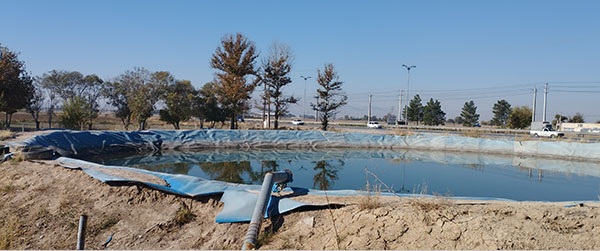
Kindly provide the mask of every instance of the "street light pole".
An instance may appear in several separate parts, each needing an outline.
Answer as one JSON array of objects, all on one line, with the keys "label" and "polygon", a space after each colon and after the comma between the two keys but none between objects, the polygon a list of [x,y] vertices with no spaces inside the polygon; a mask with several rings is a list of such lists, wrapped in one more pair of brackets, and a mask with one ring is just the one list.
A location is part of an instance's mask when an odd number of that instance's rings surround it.
[{"label": "street light pole", "polygon": [[403,64],[402,66],[407,69],[408,74],[407,75],[407,105],[405,105],[405,113],[406,125],[410,124],[409,123],[408,113],[407,108],[410,101],[409,91],[410,81],[410,70],[417,67],[413,65],[411,66],[410,66]]},{"label": "street light pole", "polygon": [[302,116],[305,121],[306,117],[305,119],[306,114],[306,88],[307,84],[306,83],[307,79],[309,79],[312,77],[310,76],[299,76],[305,80],[304,90],[303,107],[303,116]]}]

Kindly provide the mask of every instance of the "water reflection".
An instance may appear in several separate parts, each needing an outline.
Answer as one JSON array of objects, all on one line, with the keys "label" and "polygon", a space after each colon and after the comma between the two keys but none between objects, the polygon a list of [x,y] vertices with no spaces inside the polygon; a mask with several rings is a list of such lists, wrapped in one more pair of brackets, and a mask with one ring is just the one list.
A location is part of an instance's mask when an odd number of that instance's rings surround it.
[{"label": "water reflection", "polygon": [[[600,162],[578,162],[554,159],[513,156],[489,155],[478,153],[467,153],[396,150],[374,150],[338,149],[317,151],[273,150],[237,151],[229,150],[211,150],[195,152],[164,152],[159,155],[145,155],[123,156],[116,158],[101,157],[89,160],[108,165],[131,166],[159,172],[185,174],[209,179],[248,184],[260,184],[266,172],[290,169],[294,174],[294,182],[289,185],[323,190],[334,189],[364,189],[366,183],[386,185],[385,190],[401,193],[420,193],[426,191],[430,194],[450,194],[456,196],[497,197],[519,200],[597,200],[600,193]],[[371,172],[373,176],[365,175],[365,171]]]},{"label": "water reflection", "polygon": [[223,181],[235,183],[244,183],[248,184],[252,182],[246,182],[243,177],[245,173],[252,173],[252,167],[250,161],[240,161],[238,162],[223,162],[219,163],[207,162],[199,164],[200,169],[210,177],[210,179]]},{"label": "water reflection", "polygon": [[329,190],[333,185],[335,180],[338,180],[338,170],[343,168],[345,164],[343,160],[331,161],[322,160],[320,161],[316,161],[313,170],[317,172],[313,175],[313,188],[317,188],[321,190]]},{"label": "water reflection", "polygon": [[279,170],[279,164],[274,160],[262,160],[260,163],[260,170],[255,172],[254,171],[249,174],[251,180],[256,183],[256,182],[260,182],[263,180],[264,176],[267,172],[274,172]]}]

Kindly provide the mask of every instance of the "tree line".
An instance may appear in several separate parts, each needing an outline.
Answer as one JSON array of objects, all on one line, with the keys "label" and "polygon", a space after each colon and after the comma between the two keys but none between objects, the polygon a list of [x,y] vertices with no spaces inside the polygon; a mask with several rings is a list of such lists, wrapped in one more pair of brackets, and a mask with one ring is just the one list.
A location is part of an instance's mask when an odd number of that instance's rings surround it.
[{"label": "tree line", "polygon": [[[431,98],[424,106],[418,93],[412,99],[404,112],[406,118],[410,121],[414,122],[418,125],[420,123],[432,126],[445,124],[445,122],[461,124],[466,127],[471,127],[478,126],[480,114],[477,113],[477,108],[473,100],[465,102],[462,108],[460,115],[453,119],[445,119],[445,113],[442,111],[440,102]],[[503,99],[497,101],[492,108],[493,117],[489,122],[490,125],[504,128],[519,129],[523,129],[530,126],[532,117],[532,111],[528,106],[512,107],[508,101]],[[583,114],[577,113],[570,118],[556,113],[555,119],[551,123],[555,125],[562,122],[584,123]]]},{"label": "tree line", "polygon": [[[196,118],[212,127],[217,123],[225,124],[228,120],[232,130],[238,128],[238,117],[254,107],[266,114],[273,114],[275,129],[279,128],[279,118],[289,113],[289,105],[298,103],[301,98],[285,94],[285,88],[292,83],[291,76],[294,57],[290,47],[280,43],[273,43],[266,58],[258,62],[259,54],[254,43],[238,33],[224,36],[210,59],[210,66],[215,72],[213,80],[196,89],[189,80],[180,80],[167,71],[150,71],[142,67],[136,67],[106,81],[94,74],[86,75],[76,71],[53,70],[36,77],[26,71],[24,62],[18,59],[18,53],[0,45],[0,111],[5,113],[4,127],[10,127],[13,113],[25,109],[35,121],[36,129],[40,128],[40,114],[45,106],[50,129],[58,122],[64,128],[79,130],[92,129],[102,101],[114,108],[116,117],[120,119],[126,131],[136,125],[139,131],[146,129],[148,119],[157,111],[161,120],[179,130],[181,122]],[[319,86],[314,96],[317,101],[309,105],[317,113],[323,130],[327,130],[331,121],[342,106],[347,105],[347,97],[343,91],[341,82],[333,64],[325,64],[322,69],[317,69],[317,82]],[[412,123],[434,126],[449,122],[471,127],[479,124],[477,108],[472,100],[465,102],[459,117],[447,119],[440,102],[431,98],[424,106],[418,93],[410,101],[403,113],[405,118]],[[532,111],[526,106],[512,108],[506,100],[498,100],[492,108],[493,114],[490,125],[511,128],[525,128],[530,125]],[[583,115],[578,113],[570,118],[557,114],[552,123],[569,122],[584,123]],[[252,93],[262,86],[260,101],[251,102]],[[56,110],[63,110],[59,117]]]},{"label": "tree line", "polygon": [[[76,71],[52,70],[37,77],[31,77],[25,68],[25,62],[18,60],[18,54],[0,45],[0,112],[5,112],[6,116],[4,127],[10,127],[12,114],[21,109],[26,109],[36,123],[36,129],[40,128],[40,115],[43,107],[47,107],[48,127],[52,128],[57,122],[64,128],[77,130],[92,129],[94,120],[98,117],[100,105],[102,101],[115,108],[115,116],[120,119],[126,131],[136,124],[138,130],[146,129],[148,120],[159,106],[164,108],[158,111],[160,119],[178,129],[181,123],[195,117],[201,121],[201,126],[206,122],[212,127],[217,123],[229,121],[231,129],[238,129],[238,117],[247,112],[254,106],[265,113],[274,115],[274,129],[279,128],[279,119],[287,113],[289,105],[299,102],[300,98],[285,94],[284,88],[292,83],[290,75],[292,71],[293,53],[289,46],[279,43],[273,43],[268,56],[259,64],[259,54],[254,43],[241,34],[237,33],[224,36],[210,59],[210,67],[215,70],[214,79],[197,90],[189,80],[180,80],[167,71],[150,71],[142,67],[135,67],[108,81],[102,79],[95,74],[85,75]],[[332,64],[325,64],[323,69],[317,69],[317,82],[319,86],[314,97],[319,101],[310,104],[313,110],[318,112],[322,130],[327,130],[331,119],[347,101],[347,97],[342,90],[342,83]],[[261,85],[263,89],[261,95],[262,104],[250,102],[254,90]],[[55,116],[58,109],[62,110],[61,116]]]}]

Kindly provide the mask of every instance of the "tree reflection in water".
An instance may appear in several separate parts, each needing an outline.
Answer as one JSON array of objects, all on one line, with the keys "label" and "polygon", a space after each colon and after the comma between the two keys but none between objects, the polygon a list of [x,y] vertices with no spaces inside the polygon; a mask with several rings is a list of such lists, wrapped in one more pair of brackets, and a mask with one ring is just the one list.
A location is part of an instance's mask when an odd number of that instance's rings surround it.
[{"label": "tree reflection in water", "polygon": [[274,172],[278,171],[279,164],[274,160],[265,160],[261,161],[261,167],[260,171],[256,172],[250,172],[249,175],[251,181],[255,182],[262,183],[264,176],[267,172]]},{"label": "tree reflection in water", "polygon": [[151,171],[166,173],[177,174],[185,174],[187,175],[190,170],[194,164],[195,163],[191,163],[179,162],[180,163],[176,163],[154,164],[149,164],[137,165],[137,167],[143,169]]},{"label": "tree reflection in water", "polygon": [[244,173],[252,174],[252,169],[250,161],[234,161],[230,162],[214,162],[200,163],[199,166],[205,174],[206,173],[211,179],[234,183],[247,184],[242,177]]},{"label": "tree reflection in water", "polygon": [[313,177],[313,188],[317,188],[321,190],[328,190],[333,185],[335,181],[339,179],[337,172],[342,169],[345,164],[343,160],[339,159],[336,166],[334,160],[323,160],[314,162],[315,164],[314,168],[312,169],[316,171]]}]

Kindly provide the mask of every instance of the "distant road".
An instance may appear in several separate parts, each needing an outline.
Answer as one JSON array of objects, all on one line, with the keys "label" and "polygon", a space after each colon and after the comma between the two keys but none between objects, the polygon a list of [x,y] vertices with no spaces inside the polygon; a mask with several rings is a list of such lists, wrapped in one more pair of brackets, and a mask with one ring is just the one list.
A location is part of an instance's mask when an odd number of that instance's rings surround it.
[{"label": "distant road", "polygon": [[[465,127],[461,125],[424,126],[422,125],[388,125],[383,122],[383,129],[374,129],[366,127],[366,121],[335,120],[329,124],[335,130],[360,132],[363,133],[380,133],[385,134],[400,133],[403,131],[410,131],[420,133],[462,134],[476,136],[483,136],[493,138],[513,139],[518,138],[526,139],[528,138],[535,139],[529,135],[529,130],[517,129],[505,129],[488,126],[476,127]],[[600,134],[587,133],[587,134],[569,132],[565,132],[565,137],[557,139],[553,139],[537,138],[540,140],[549,140],[579,142],[600,142]],[[305,120],[305,125],[300,126],[292,125],[289,119],[281,120],[281,125],[291,128],[297,127],[301,129],[320,129],[320,123],[313,120]]]}]

